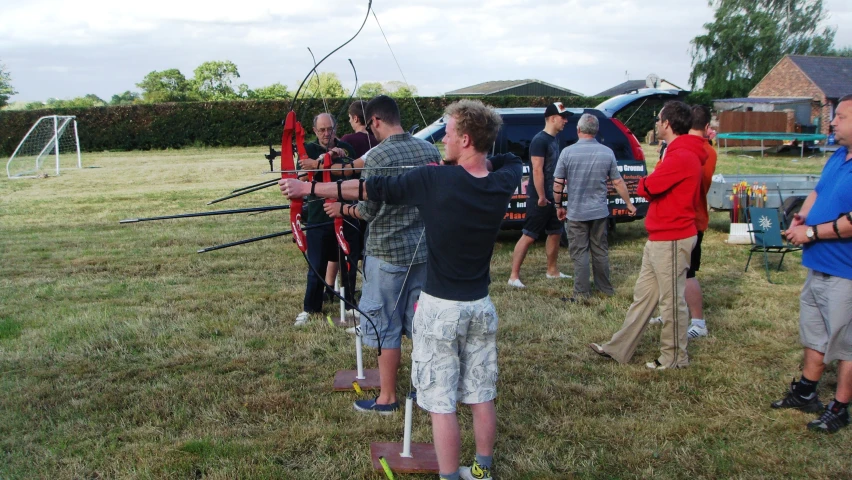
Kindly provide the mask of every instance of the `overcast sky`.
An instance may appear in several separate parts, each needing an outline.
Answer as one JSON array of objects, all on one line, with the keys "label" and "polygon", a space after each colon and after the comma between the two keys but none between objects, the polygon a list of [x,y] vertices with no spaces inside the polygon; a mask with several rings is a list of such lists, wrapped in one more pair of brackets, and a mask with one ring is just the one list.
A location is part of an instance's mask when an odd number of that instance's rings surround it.
[{"label": "overcast sky", "polygon": [[[319,59],[354,34],[367,12],[367,0],[202,1],[190,0],[123,2],[112,0],[2,0],[0,7],[0,61],[12,75],[13,87],[19,92],[10,101],[29,101],[75,97],[93,93],[108,101],[112,95],[132,89],[150,71],[177,68],[188,78],[201,62],[227,59],[237,64],[241,77],[238,82],[256,88],[280,81],[294,91],[313,64],[305,47],[311,48]],[[689,41],[703,31],[702,24],[711,21],[713,12],[704,0],[598,0],[594,2],[569,0],[492,0],[487,2],[463,0],[373,0],[373,8],[406,77],[421,95],[433,95],[486,81],[534,78],[591,95],[630,79],[644,79],[650,72],[686,89],[690,70]],[[354,78],[346,58],[353,59],[360,81],[403,81],[375,19],[371,15],[359,37],[320,66],[320,71],[336,72],[347,89],[354,87]],[[852,47],[852,0],[824,0],[829,15],[825,23],[837,28],[836,45]]]}]

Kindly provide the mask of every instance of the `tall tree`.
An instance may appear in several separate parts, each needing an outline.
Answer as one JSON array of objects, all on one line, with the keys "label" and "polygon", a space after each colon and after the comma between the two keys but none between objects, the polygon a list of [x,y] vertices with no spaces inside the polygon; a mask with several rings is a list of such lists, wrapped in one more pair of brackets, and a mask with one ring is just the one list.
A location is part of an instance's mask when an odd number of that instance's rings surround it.
[{"label": "tall tree", "polygon": [[357,97],[367,100],[379,95],[386,94],[388,93],[380,82],[364,82],[357,90]]},{"label": "tall tree", "polygon": [[189,84],[185,76],[177,69],[168,69],[163,71],[153,71],[146,75],[142,82],[135,85],[142,90],[142,95],[143,101],[152,103],[167,102],[177,102],[189,100]]},{"label": "tall tree", "polygon": [[70,99],[64,99],[50,98],[45,102],[31,102],[26,104],[25,109],[28,110],[36,110],[46,108],[80,108],[99,107],[107,105],[107,102],[106,102],[95,94],[87,94],[87,95]]},{"label": "tall tree", "polygon": [[194,71],[194,77],[191,83],[193,88],[200,98],[206,100],[232,100],[240,97],[235,90],[233,84],[235,79],[240,77],[237,66],[233,62],[227,61],[211,61],[205,62],[198,66]]},{"label": "tall tree", "polygon": [[715,98],[745,96],[785,54],[807,54],[822,55],[830,53],[835,32],[830,26],[819,30],[819,22],[825,16],[822,0],[709,0],[710,5],[716,7],[713,22],[703,25],[707,32],[692,39],[692,71],[689,79],[692,89],[701,86]]},{"label": "tall tree", "polygon": [[292,93],[288,90],[286,86],[280,83],[275,83],[271,85],[248,91],[246,96],[250,99],[262,100],[273,99],[287,99],[292,97]]},{"label": "tall tree", "polygon": [[317,82],[317,77],[313,76],[309,80],[308,85],[305,86],[307,96],[311,97],[336,98],[343,98],[348,97],[348,93],[335,73],[329,72],[320,72],[318,76],[319,80]]},{"label": "tall tree", "polygon": [[415,86],[407,84],[401,81],[390,81],[385,83],[385,88],[389,93],[387,94],[393,97],[404,98],[408,98],[413,97],[417,95],[417,90]]},{"label": "tall tree", "polygon": [[7,105],[9,98],[17,93],[13,88],[11,82],[11,77],[10,73],[6,70],[6,66],[0,63],[0,107]]},{"label": "tall tree", "polygon": [[140,99],[140,95],[136,92],[132,92],[128,90],[121,94],[113,95],[109,103],[111,105],[128,105],[132,104],[136,102]]}]

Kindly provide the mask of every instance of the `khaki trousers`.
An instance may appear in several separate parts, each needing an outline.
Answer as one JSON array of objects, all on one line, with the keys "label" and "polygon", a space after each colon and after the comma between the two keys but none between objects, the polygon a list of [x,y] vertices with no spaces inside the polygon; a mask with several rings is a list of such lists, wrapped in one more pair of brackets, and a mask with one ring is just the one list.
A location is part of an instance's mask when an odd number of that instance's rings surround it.
[{"label": "khaki trousers", "polygon": [[660,364],[669,368],[687,367],[689,362],[687,353],[689,317],[685,296],[685,282],[692,251],[696,242],[696,235],[682,240],[672,241],[647,241],[644,248],[641,270],[634,288],[634,300],[627,312],[625,320],[620,330],[614,334],[611,340],[602,346],[603,350],[619,363],[626,363],[630,361],[653,312],[658,305],[661,313],[663,324],[660,338],[661,354],[658,360]]}]

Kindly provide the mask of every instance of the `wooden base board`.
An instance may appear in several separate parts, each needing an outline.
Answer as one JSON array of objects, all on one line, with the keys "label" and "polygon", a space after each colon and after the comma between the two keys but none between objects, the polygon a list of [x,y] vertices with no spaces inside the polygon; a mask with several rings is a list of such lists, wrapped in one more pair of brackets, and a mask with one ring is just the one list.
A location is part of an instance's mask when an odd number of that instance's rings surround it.
[{"label": "wooden base board", "polygon": [[355,322],[356,318],[354,317],[344,317],[341,321],[341,317],[337,316],[332,316],[330,321],[334,324],[332,325],[343,328],[349,328],[355,326]]},{"label": "wooden base board", "polygon": [[378,390],[380,387],[379,369],[364,369],[364,373],[365,379],[357,379],[357,370],[338,370],[335,376],[333,386],[333,391],[350,391],[354,390],[352,383],[357,380],[359,387],[363,390]]},{"label": "wooden base board", "polygon": [[401,457],[400,454],[403,450],[403,444],[400,442],[395,443],[391,442],[373,442],[370,444],[371,450],[371,458],[374,469],[381,471],[382,467],[378,457],[383,457],[393,473],[439,473],[439,469],[436,452],[432,443],[411,443],[411,450],[412,458]]}]

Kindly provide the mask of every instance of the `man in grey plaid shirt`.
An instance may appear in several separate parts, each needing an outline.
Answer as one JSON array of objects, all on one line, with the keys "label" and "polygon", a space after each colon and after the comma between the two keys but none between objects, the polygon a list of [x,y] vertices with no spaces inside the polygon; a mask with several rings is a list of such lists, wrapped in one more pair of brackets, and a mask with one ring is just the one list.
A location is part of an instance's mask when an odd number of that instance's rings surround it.
[{"label": "man in grey plaid shirt", "polygon": [[[410,337],[415,303],[420,295],[422,286],[425,281],[427,249],[424,234],[424,225],[416,208],[367,200],[358,203],[357,208],[344,209],[344,214],[369,221],[369,229],[366,244],[362,293],[359,309],[372,317],[372,322],[361,319],[363,341],[367,346],[378,347],[381,343],[381,354],[378,358],[380,382],[380,395],[374,399],[355,401],[354,408],[359,411],[388,415],[399,408],[396,392],[397,374],[401,356],[401,340],[403,333]],[[398,106],[392,98],[382,95],[374,98],[364,108],[367,127],[381,143],[365,154],[363,179],[378,175],[387,176],[401,175],[407,171],[405,167],[420,166],[441,162],[440,153],[434,145],[412,136],[403,130]],[[340,204],[326,205],[326,211],[332,216],[340,216]]]}]

